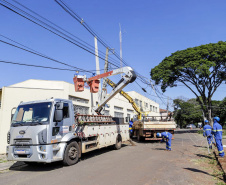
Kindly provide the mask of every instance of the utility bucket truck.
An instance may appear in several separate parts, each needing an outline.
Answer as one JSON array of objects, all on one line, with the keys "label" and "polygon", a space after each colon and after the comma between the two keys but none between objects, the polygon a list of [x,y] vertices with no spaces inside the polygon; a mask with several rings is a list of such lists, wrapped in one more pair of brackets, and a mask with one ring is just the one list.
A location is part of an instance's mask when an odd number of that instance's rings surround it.
[{"label": "utility bucket truck", "polygon": [[99,84],[98,79],[124,73],[124,75],[112,92],[102,100],[99,103],[94,109],[95,114],[91,115],[87,115],[75,114],[74,111],[72,101],[63,99],[52,99],[22,103],[18,106],[12,119],[11,126],[8,136],[7,156],[8,160],[18,161],[22,161],[28,164],[32,164],[33,162],[48,163],[56,161],[62,161],[66,165],[72,165],[76,163],[83,153],[109,146],[114,146],[115,149],[120,149],[122,143],[129,140],[129,131],[128,124],[118,124],[113,120],[111,116],[105,116],[100,114],[102,107],[121,90],[128,84],[133,82],[136,78],[136,75],[131,67],[123,67],[88,79],[84,76],[76,76],[74,79],[76,91],[84,91],[83,87],[85,82],[91,87],[91,92],[97,92]]},{"label": "utility bucket truck", "polygon": [[[161,138],[157,138],[156,135],[158,132],[162,132],[166,131],[169,132],[174,135],[174,131],[176,128],[176,124],[172,119],[167,117],[165,120],[161,118],[155,119],[158,117],[156,116],[143,116],[142,117],[143,113],[136,104],[132,97],[128,94],[122,90],[119,93],[129,101],[136,112],[137,113],[137,117],[136,121],[134,121],[132,128],[133,132],[131,134],[130,132],[130,137],[136,136],[138,141],[145,140],[161,140]],[[116,84],[109,79],[106,79],[107,84],[111,86],[114,89],[116,86]]]}]

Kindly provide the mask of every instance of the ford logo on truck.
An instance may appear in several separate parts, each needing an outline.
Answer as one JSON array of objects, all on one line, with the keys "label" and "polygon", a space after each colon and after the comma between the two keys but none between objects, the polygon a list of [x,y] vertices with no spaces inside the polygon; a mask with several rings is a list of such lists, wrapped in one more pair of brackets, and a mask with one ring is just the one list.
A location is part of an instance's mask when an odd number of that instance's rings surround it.
[{"label": "ford logo on truck", "polygon": [[20,132],[19,130],[19,134],[23,135],[24,133],[25,135],[25,130],[21,130]]}]

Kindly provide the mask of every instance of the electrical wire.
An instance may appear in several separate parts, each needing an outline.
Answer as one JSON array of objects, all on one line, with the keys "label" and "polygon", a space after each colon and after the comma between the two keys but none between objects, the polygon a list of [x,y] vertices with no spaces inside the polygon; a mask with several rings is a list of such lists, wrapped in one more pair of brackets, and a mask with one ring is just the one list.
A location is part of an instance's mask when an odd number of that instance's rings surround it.
[{"label": "electrical wire", "polygon": [[[19,15],[28,20],[45,29],[58,36],[71,43],[88,52],[91,54],[96,56],[96,55],[90,48],[85,46],[79,42],[67,35],[61,31],[60,31],[56,28],[53,27],[28,13],[15,6],[8,2],[4,0],[0,0],[1,1],[5,2],[7,5],[0,3],[0,5]],[[120,67],[114,63],[112,61],[108,63],[110,63],[116,67]],[[105,60],[105,58],[101,56],[98,56],[100,59]],[[26,15],[23,15],[24,14]]]},{"label": "electrical wire", "polygon": [[61,62],[57,60],[42,54],[34,51],[33,49],[33,51],[28,49],[27,47],[27,49],[13,44],[2,40],[0,40],[0,42],[4,43],[6,44],[17,48],[28,52],[44,58],[54,61],[54,62],[62,64],[73,68],[80,71],[91,73],[94,73],[90,71],[89,71],[76,67],[70,65],[63,62]]},{"label": "electrical wire", "polygon": [[74,72],[74,70],[70,69],[60,68],[45,66],[37,65],[29,64],[14,62],[0,60],[0,63],[12,64],[17,65],[25,66],[29,67],[33,67],[44,68],[57,70],[72,71]]}]

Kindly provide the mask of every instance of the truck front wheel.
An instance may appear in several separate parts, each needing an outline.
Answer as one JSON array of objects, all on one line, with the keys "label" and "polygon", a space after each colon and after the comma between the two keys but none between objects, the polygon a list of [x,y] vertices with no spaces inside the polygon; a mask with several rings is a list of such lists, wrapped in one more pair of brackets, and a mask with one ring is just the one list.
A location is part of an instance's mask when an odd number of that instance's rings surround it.
[{"label": "truck front wheel", "polygon": [[80,150],[77,142],[76,141],[72,141],[74,142],[69,143],[66,148],[64,153],[63,164],[69,166],[77,163],[78,162]]}]

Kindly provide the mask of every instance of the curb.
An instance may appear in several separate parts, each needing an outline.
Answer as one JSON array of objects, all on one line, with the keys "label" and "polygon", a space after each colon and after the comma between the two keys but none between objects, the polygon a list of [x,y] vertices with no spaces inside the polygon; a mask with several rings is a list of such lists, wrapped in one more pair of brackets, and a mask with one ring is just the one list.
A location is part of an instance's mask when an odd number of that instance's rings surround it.
[{"label": "curb", "polygon": [[218,156],[218,153],[215,148],[214,152],[213,152],[218,162],[218,163],[220,166],[223,172],[224,181],[225,179],[226,181],[226,158],[224,158],[226,157],[222,158]]}]

